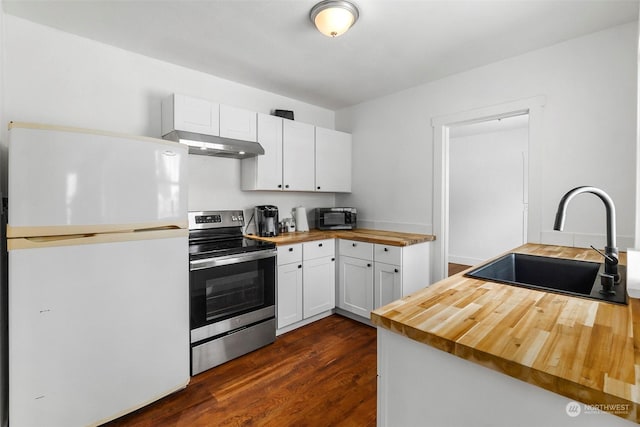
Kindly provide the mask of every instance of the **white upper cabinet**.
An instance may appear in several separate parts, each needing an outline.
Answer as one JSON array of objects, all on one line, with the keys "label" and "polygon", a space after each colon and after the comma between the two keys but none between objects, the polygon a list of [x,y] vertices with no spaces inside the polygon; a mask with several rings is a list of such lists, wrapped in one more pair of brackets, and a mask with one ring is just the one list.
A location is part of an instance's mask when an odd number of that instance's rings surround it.
[{"label": "white upper cabinet", "polygon": [[315,187],[315,126],[304,123],[289,120],[283,120],[283,191],[314,191]]},{"label": "white upper cabinet", "polygon": [[283,119],[279,117],[258,113],[257,116],[257,142],[261,144],[265,151],[264,155],[243,159],[242,164],[241,186],[242,190],[273,190],[277,191],[282,189],[283,172],[282,163],[283,156],[282,147],[283,125]]},{"label": "white upper cabinet", "polygon": [[316,186],[315,190],[322,192],[351,192],[351,177],[352,141],[351,134],[346,133],[324,128],[315,127],[315,182]]},{"label": "white upper cabinet", "polygon": [[174,94],[162,100],[162,135],[164,136],[174,130],[179,130],[210,135],[219,136],[220,130],[220,105],[207,100],[178,94]]},{"label": "white upper cabinet", "polygon": [[219,116],[220,120],[220,132],[219,136],[227,138],[255,142],[257,141],[257,114],[256,112],[220,104]]}]

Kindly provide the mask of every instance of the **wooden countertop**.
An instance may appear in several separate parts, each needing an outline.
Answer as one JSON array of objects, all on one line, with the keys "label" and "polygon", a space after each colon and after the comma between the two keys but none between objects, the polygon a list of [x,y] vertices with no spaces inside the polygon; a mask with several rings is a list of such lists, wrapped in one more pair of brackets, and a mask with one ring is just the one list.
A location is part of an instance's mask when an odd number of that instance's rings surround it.
[{"label": "wooden countertop", "polygon": [[435,236],[422,234],[397,232],[380,230],[365,229],[343,230],[322,230],[314,229],[307,232],[296,232],[284,233],[275,237],[260,237],[253,235],[245,236],[253,239],[266,241],[275,243],[277,245],[286,245],[333,238],[337,238],[395,246],[406,246],[435,240]]},{"label": "wooden countertop", "polygon": [[[376,325],[521,380],[631,420],[640,424],[640,300],[629,298],[629,305],[619,305],[523,288],[464,277],[462,272],[372,312],[371,320]],[[584,249],[532,244],[526,244],[512,252],[601,262],[600,256],[590,249]],[[626,253],[620,253],[621,264],[626,264]]]}]

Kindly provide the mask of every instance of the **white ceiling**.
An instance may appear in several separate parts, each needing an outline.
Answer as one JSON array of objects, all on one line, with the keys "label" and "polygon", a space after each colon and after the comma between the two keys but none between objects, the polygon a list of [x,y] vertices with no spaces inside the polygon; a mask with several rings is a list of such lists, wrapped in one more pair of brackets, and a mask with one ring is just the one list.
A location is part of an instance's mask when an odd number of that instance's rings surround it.
[{"label": "white ceiling", "polygon": [[576,37],[638,19],[638,1],[547,0],[503,1],[355,0],[360,10],[360,19],[348,33],[333,40],[316,31],[307,14],[316,0],[73,0],[2,0],[5,12],[36,22],[131,51],[334,110],[355,104]]}]

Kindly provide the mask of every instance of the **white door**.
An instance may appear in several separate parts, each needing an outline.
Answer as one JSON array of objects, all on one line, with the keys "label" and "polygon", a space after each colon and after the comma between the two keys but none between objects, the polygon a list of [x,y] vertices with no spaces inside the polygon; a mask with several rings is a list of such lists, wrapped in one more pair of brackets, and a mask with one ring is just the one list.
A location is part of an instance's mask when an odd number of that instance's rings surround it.
[{"label": "white door", "polygon": [[278,266],[277,301],[277,324],[279,329],[294,323],[303,319],[303,271],[301,262],[297,262]]},{"label": "white door", "polygon": [[351,163],[352,141],[350,134],[329,129],[315,127],[316,143],[315,147],[316,175],[316,191],[329,192],[351,192],[351,173],[352,167]]},{"label": "white door", "polygon": [[[190,132],[219,136],[219,104],[203,99],[191,97],[179,94],[175,94],[163,101],[163,135],[174,130],[182,130]],[[174,124],[172,130],[170,126],[166,126],[165,122]]]},{"label": "white door", "polygon": [[222,137],[254,142],[257,142],[257,113],[252,111],[220,104],[220,136]]},{"label": "white door", "polygon": [[376,262],[375,265],[375,271],[374,288],[375,292],[374,303],[374,308],[378,308],[397,300],[402,297],[402,276],[400,266]]},{"label": "white door", "polygon": [[[29,232],[33,236],[115,231],[171,225],[178,225],[186,229],[187,195],[187,147],[181,144],[144,137],[131,137],[102,132],[82,131],[51,127],[12,127],[9,132],[9,196],[11,200],[9,208],[9,237],[15,236],[24,237],[21,231]],[[80,228],[90,225],[90,229]]]},{"label": "white door", "polygon": [[283,175],[282,162],[283,155],[282,150],[283,124],[283,119],[279,117],[258,113],[258,141],[265,150],[265,154],[249,159],[242,159],[243,175],[243,180],[245,173],[244,167],[255,167],[255,190],[282,190]]},{"label": "white door", "polygon": [[305,260],[303,268],[303,310],[304,318],[308,318],[334,308],[335,306],[335,258],[330,256],[328,257],[318,258],[311,260]]},{"label": "white door", "polygon": [[[94,425],[124,414],[185,386],[189,380],[189,320],[187,235],[174,238],[113,242],[114,236],[108,236],[104,243],[82,244],[99,240],[101,236],[77,239],[78,245],[27,249],[10,249],[9,256],[9,409],[12,426],[71,426]],[[147,233],[127,233],[130,238]]]},{"label": "white door", "polygon": [[[487,123],[481,123],[452,129],[450,137],[450,175],[449,218],[450,222],[449,245],[449,262],[467,265],[475,265],[511,249],[522,245],[526,240],[526,219],[528,196],[527,192],[528,140],[528,127],[525,115],[496,122],[494,127]],[[509,120],[516,121],[515,127],[504,127]]]},{"label": "white door", "polygon": [[314,141],[315,137],[314,126],[305,123],[295,122],[291,120],[283,120],[283,182],[285,191],[314,191],[315,185],[315,145]]},{"label": "white door", "polygon": [[368,318],[373,308],[374,302],[373,287],[374,275],[373,262],[351,257],[340,256],[339,261],[339,290],[338,303],[339,307],[355,314]]}]

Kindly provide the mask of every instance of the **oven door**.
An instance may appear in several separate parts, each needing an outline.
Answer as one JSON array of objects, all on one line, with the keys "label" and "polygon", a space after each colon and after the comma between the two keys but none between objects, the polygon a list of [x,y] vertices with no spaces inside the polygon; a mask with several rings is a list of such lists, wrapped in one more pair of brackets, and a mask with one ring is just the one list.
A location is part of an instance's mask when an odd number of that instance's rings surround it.
[{"label": "oven door", "polygon": [[275,316],[276,254],[275,250],[259,251],[214,258],[190,261],[190,308],[191,342],[195,343]]}]

